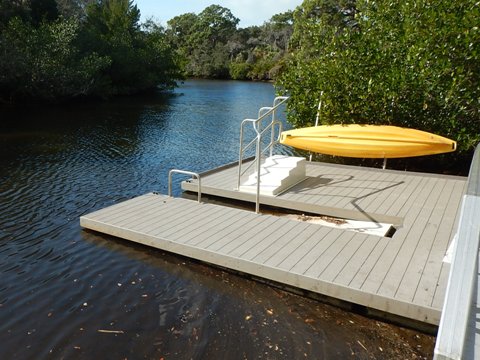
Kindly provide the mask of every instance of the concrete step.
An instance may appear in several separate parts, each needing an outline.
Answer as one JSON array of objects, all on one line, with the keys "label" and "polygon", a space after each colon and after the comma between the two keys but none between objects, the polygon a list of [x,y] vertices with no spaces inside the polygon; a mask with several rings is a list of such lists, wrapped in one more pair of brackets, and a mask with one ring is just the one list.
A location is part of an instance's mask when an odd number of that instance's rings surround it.
[{"label": "concrete step", "polygon": [[[276,155],[267,158],[261,166],[260,175],[260,194],[273,196],[277,195],[303,180],[305,179],[305,165],[306,161],[305,158],[297,157],[292,157],[281,155]],[[257,181],[257,174],[253,173],[241,185],[239,190],[243,192],[256,193]]]}]

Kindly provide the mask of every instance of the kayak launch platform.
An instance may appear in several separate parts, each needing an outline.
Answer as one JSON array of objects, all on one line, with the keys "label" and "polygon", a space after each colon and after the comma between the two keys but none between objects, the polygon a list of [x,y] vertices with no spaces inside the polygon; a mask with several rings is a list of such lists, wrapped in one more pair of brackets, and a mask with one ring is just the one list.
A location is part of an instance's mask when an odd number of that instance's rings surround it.
[{"label": "kayak launch platform", "polygon": [[[460,203],[465,190],[466,178],[460,177],[413,173],[310,162],[306,162],[306,179],[277,196],[261,196],[261,203],[278,207],[345,218],[369,219],[374,227],[376,222],[391,222],[397,230],[391,238],[337,229],[235,208],[154,194],[147,194],[81,217],[82,227],[161,249],[219,266],[376,310],[433,325],[439,324],[450,265],[442,261],[450,242],[454,237]],[[233,164],[200,175],[202,194],[251,202],[255,202],[255,194],[235,190],[235,176],[239,165]],[[183,190],[196,193],[198,180],[192,179],[182,183]]]},{"label": "kayak launch platform", "polygon": [[[275,117],[275,111],[288,98],[278,97],[272,107],[261,108],[257,119],[246,119],[241,123],[239,161],[199,174],[173,169],[169,175],[169,196],[171,192],[171,174],[177,172],[195,177],[181,183],[183,191],[198,194],[198,201],[151,193],[131,199],[80,217],[81,227],[153,247],[266,280],[291,288],[307,291],[366,312],[432,331],[440,324],[439,339],[435,353],[436,359],[455,359],[466,340],[476,348],[480,340],[471,338],[472,331],[467,326],[478,326],[474,311],[465,311],[471,304],[477,310],[479,301],[470,302],[475,288],[478,247],[478,220],[472,220],[478,213],[478,171],[480,159],[478,154],[470,178],[435,174],[418,173],[313,162],[300,158],[288,158],[273,154],[273,149],[282,139],[282,125]],[[260,212],[260,205],[290,211],[367,222],[365,229],[350,230],[315,224]],[[393,225],[394,231],[383,235],[369,233],[369,228],[378,228],[386,224]],[[461,252],[453,249],[453,264],[446,255],[453,248],[455,237]],[[202,194],[213,200],[221,200],[222,205],[201,202]],[[239,203],[255,205],[255,212],[237,207]],[[255,138],[245,145],[244,135],[253,131]],[[450,143],[442,152],[455,150],[455,143]],[[474,206],[467,201],[473,192],[476,196]],[[272,120],[265,125],[262,121],[271,115]],[[264,134],[271,140],[266,144]],[[381,153],[385,159],[392,156]],[[289,141],[295,137],[290,133]]]}]

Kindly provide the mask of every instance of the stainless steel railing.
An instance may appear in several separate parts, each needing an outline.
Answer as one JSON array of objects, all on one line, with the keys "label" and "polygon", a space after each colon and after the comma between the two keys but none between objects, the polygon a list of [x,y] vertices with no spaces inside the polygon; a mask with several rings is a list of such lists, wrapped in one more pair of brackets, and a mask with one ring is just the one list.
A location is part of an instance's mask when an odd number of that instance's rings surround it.
[{"label": "stainless steel railing", "polygon": [[[263,107],[259,109],[258,115],[258,119],[246,119],[242,121],[240,129],[239,163],[238,167],[237,188],[238,191],[240,188],[242,175],[254,165],[256,165],[257,182],[256,197],[256,212],[259,213],[260,191],[260,182],[261,156],[268,150],[271,157],[273,154],[273,147],[279,141],[282,130],[282,123],[276,119],[275,112],[280,106],[289,99],[285,96],[275,97],[272,107]],[[242,169],[245,152],[255,144],[255,158],[246,168]],[[244,145],[245,128],[247,124],[251,124],[255,133],[255,136],[248,144]],[[270,130],[270,141],[262,150],[262,136]],[[262,123],[267,120],[271,114],[271,121],[262,128]],[[278,132],[278,137],[274,137],[277,130]]]},{"label": "stainless steel railing", "polygon": [[172,176],[174,173],[193,176],[197,178],[198,182],[198,203],[201,203],[201,194],[202,196],[201,189],[201,179],[200,174],[194,172],[176,169],[173,169],[169,171],[168,180],[168,196],[172,198]]}]

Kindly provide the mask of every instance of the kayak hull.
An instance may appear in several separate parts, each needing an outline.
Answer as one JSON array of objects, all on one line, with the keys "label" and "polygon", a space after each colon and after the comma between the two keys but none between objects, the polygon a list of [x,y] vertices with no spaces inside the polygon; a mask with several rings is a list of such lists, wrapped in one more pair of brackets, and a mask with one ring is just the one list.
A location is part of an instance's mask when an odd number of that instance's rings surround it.
[{"label": "kayak hull", "polygon": [[398,158],[431,155],[456,151],[456,142],[444,137],[418,130],[393,126],[377,125],[365,125],[351,124],[349,125],[327,125],[290,130],[281,132],[280,143],[300,149],[318,153],[339,156],[361,158]]}]

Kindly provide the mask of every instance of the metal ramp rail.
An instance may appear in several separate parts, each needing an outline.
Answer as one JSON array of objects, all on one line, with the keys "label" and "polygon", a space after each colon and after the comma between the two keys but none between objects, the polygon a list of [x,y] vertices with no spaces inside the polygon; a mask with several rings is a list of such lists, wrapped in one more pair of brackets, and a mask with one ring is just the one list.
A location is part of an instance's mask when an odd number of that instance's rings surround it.
[{"label": "metal ramp rail", "polygon": [[480,278],[478,262],[480,239],[480,144],[476,147],[469,174],[467,191],[463,198],[460,219],[457,232],[457,237],[453,259],[451,265],[446,293],[434,353],[434,360],[474,359],[480,357],[480,336],[477,331],[480,321],[478,314],[478,304],[480,297],[478,290]]},{"label": "metal ramp rail", "polygon": [[[276,119],[275,115],[278,108],[289,99],[285,96],[280,96],[275,98],[272,107],[263,107],[259,109],[258,115],[258,119],[244,119],[241,124],[240,131],[239,162],[238,167],[237,190],[240,190],[241,178],[251,167],[255,165],[257,177],[256,202],[256,213],[259,213],[260,191],[261,156],[268,150],[271,157],[273,154],[273,146],[279,142],[281,131],[282,133],[282,123]],[[255,144],[255,159],[243,170],[242,167],[244,160],[244,156],[246,151],[253,146]],[[244,145],[244,135],[246,124],[251,124],[256,135],[248,144]],[[270,129],[270,141],[262,150],[262,139],[263,135],[267,134]],[[265,125],[266,120],[268,120],[271,115],[271,121]],[[276,127],[278,127],[278,136],[275,137],[276,131]]]}]

